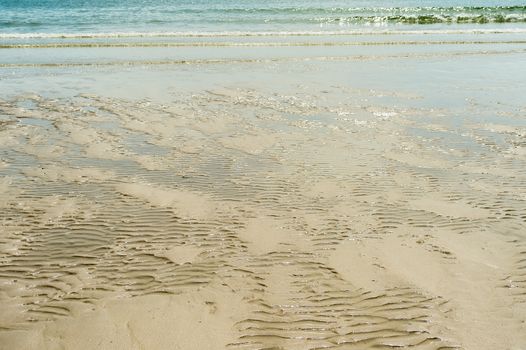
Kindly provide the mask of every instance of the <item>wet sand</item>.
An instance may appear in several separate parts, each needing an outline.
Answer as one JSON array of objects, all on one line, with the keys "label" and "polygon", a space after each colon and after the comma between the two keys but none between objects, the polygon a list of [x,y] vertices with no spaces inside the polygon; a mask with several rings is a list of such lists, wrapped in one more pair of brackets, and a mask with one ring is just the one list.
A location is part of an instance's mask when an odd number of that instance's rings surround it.
[{"label": "wet sand", "polygon": [[520,93],[526,79],[520,45],[493,55],[484,45],[451,54],[449,48],[426,47],[427,55],[380,56],[332,60],[308,59],[203,64],[119,67],[4,68],[1,84],[6,92],[0,103],[0,349],[522,349],[526,342],[526,105]]}]

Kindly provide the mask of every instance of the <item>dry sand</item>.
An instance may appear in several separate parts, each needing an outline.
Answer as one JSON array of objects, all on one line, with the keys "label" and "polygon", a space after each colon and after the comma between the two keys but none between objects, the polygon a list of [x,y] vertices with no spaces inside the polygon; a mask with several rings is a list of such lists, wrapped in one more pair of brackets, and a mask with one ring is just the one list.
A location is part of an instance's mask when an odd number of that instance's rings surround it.
[{"label": "dry sand", "polygon": [[[184,97],[166,105],[88,96],[63,101],[28,95],[1,102],[0,147],[0,349],[316,349],[526,349],[526,239],[525,235],[526,159],[519,142],[525,130],[510,125],[476,124],[454,131],[440,121],[444,110],[367,108],[345,101],[320,103],[319,94],[273,95],[251,89],[225,89]],[[432,132],[451,133],[483,148],[481,152],[467,152],[408,132],[408,125]],[[487,144],[492,135],[504,142]],[[31,108],[18,107],[29,100]],[[424,114],[429,120],[413,117]]]}]

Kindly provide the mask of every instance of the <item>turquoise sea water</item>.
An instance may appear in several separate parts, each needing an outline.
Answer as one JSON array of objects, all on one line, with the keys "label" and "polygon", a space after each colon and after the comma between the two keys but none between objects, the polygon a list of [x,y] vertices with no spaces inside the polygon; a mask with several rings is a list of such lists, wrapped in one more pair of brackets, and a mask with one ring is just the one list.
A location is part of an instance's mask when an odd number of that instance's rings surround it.
[{"label": "turquoise sea water", "polygon": [[320,0],[223,0],[219,1],[203,0],[159,0],[153,1],[133,0],[0,0],[0,39],[21,36],[90,34],[143,33],[176,33],[267,32],[298,32],[376,30],[478,30],[482,29],[515,30],[526,28],[526,2],[515,0],[485,1],[447,0],[443,1],[387,0],[364,1]]}]

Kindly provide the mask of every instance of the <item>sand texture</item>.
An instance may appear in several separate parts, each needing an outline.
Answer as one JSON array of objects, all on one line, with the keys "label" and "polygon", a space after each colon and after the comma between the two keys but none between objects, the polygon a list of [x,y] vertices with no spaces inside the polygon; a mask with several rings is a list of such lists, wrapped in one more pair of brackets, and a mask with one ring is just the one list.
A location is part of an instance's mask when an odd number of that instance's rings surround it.
[{"label": "sand texture", "polygon": [[[282,93],[224,83],[223,87],[192,93],[174,93],[166,103],[93,95],[58,98],[23,94],[0,101],[0,349],[254,349],[411,349],[434,350],[459,349],[523,349],[526,344],[526,180],[525,128],[514,122],[526,109],[512,111],[499,122],[467,122],[459,126],[448,122],[455,111],[416,105],[417,96],[395,92],[327,86],[321,92],[306,84]],[[398,102],[380,105],[374,101],[381,95]],[[469,113],[476,114],[486,107],[473,105]]]}]

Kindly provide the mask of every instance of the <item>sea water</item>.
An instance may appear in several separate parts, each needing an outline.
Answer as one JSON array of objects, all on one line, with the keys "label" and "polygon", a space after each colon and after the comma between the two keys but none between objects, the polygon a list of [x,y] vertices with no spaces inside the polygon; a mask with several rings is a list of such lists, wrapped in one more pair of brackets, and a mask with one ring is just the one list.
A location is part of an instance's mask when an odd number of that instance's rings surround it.
[{"label": "sea water", "polygon": [[0,0],[0,37],[50,35],[78,35],[101,34],[114,35],[183,32],[187,33],[264,32],[297,32],[379,30],[427,30],[431,29],[452,30],[507,29],[526,28],[526,2],[518,0],[447,0],[443,1],[431,0],[377,0],[373,1],[357,0],[352,1],[334,0],[317,1],[313,0],[253,0],[249,1],[231,0],[212,1],[208,0],[159,0],[155,1],[137,0],[38,0]]}]

